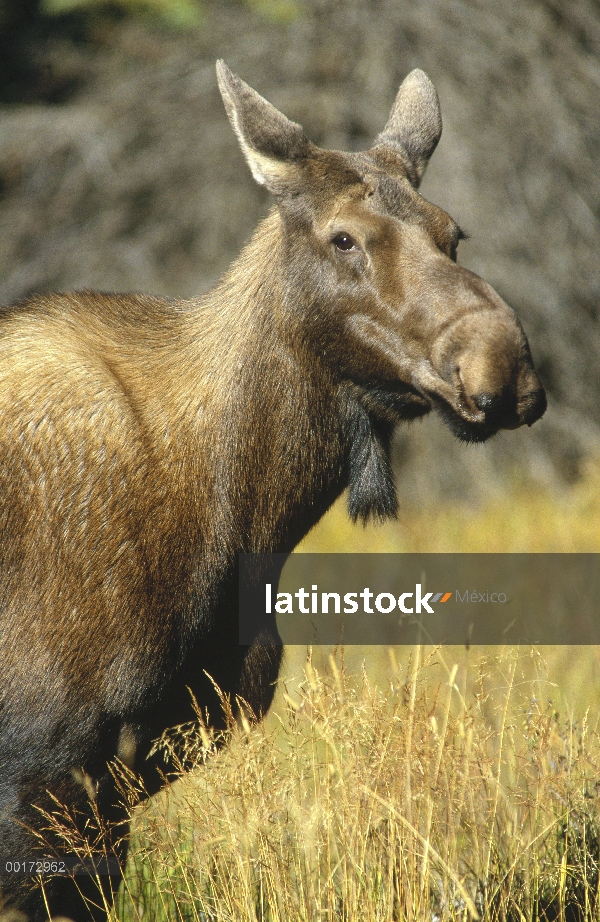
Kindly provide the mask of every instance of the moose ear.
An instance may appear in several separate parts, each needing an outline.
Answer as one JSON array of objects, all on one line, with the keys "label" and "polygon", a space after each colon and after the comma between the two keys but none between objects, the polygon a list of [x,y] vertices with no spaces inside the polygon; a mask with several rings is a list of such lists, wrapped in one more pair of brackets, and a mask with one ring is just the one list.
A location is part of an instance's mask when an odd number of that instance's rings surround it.
[{"label": "moose ear", "polygon": [[429,160],[441,136],[442,122],[439,101],[434,85],[423,71],[415,69],[405,79],[401,85],[387,123],[384,129],[375,140],[374,147],[390,147],[400,152],[410,172],[410,177],[415,187],[419,186]]},{"label": "moose ear", "polygon": [[307,157],[312,148],[301,127],[287,118],[230,70],[220,59],[216,65],[219,87],[226,111],[254,177],[258,183],[265,186],[274,194],[281,194],[292,185],[298,162]]}]

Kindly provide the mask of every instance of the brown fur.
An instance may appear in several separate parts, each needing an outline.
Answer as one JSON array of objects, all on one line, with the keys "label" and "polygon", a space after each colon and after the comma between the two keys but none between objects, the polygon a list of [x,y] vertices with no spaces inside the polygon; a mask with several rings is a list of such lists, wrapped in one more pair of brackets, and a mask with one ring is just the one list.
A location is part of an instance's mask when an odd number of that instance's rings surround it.
[{"label": "brown fur", "polygon": [[[219,75],[224,101],[254,175],[278,196],[278,203],[219,285],[204,298],[187,302],[90,292],[37,297],[0,314],[0,574],[2,677],[0,684],[0,861],[28,853],[30,840],[20,824],[40,825],[32,804],[48,805],[47,789],[84,809],[91,791],[105,815],[118,818],[107,762],[117,756],[142,773],[151,792],[160,781],[147,755],[151,741],[170,725],[191,718],[189,687],[217,720],[218,704],[204,670],[229,694],[243,696],[259,716],[270,705],[281,658],[276,625],[265,621],[254,645],[240,648],[237,636],[237,555],[241,552],[290,551],[347,486],[351,516],[394,515],[396,504],[388,446],[395,423],[438,409],[459,438],[481,441],[500,429],[534,422],[545,409],[545,396],[531,362],[527,341],[513,313],[490,287],[455,262],[460,229],[442,210],[422,199],[416,188],[441,130],[436,94],[425,75],[415,71],[403,84],[388,124],[372,150],[359,155],[317,150],[291,122],[221,65]],[[84,919],[83,908],[60,882],[50,889],[51,908]],[[6,878],[7,900],[44,919],[43,906]]]}]

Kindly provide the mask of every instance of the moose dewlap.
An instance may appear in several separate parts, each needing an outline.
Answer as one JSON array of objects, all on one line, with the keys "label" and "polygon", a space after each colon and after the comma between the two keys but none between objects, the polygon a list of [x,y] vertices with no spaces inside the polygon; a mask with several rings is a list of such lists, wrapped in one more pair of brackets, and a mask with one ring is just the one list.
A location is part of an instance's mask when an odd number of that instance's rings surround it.
[{"label": "moose dewlap", "polygon": [[[266,613],[252,644],[238,645],[237,564],[239,552],[289,552],[346,488],[352,518],[394,515],[397,507],[388,449],[395,424],[436,410],[459,439],[481,442],[500,430],[535,423],[547,406],[523,330],[513,312],[490,286],[455,262],[461,231],[451,217],[416,191],[442,130],[436,90],[424,73],[415,69],[402,84],[385,128],[365,153],[318,150],[301,130],[219,62],[217,72],[224,105],[254,178],[273,193],[277,203],[219,285],[202,298],[186,301],[85,291],[32,298],[0,312],[0,601],[0,870],[5,906],[21,908],[34,920],[47,919],[44,901],[23,876],[8,873],[15,860],[36,854],[34,832],[46,826],[37,808],[52,809],[54,796],[87,819],[90,797],[107,822],[124,822],[107,762],[119,758],[141,774],[150,793],[161,783],[148,749],[166,727],[192,719],[190,691],[216,722],[221,712],[211,679],[233,700],[241,697],[258,717],[270,706],[281,660],[275,617]],[[51,912],[79,919],[90,918],[75,885],[52,877],[44,890]],[[65,855],[64,844],[50,840],[44,854]],[[86,878],[76,880],[86,896]]]}]

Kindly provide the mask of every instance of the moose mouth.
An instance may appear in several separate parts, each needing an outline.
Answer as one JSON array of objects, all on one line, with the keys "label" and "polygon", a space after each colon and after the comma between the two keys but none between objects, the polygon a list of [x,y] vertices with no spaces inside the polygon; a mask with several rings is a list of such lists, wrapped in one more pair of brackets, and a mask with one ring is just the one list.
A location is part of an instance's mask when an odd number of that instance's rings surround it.
[{"label": "moose mouth", "polygon": [[361,403],[374,418],[386,421],[390,424],[395,425],[421,418],[435,409],[438,414],[456,437],[465,442],[482,442],[496,434],[501,427],[486,422],[484,413],[478,411],[474,414],[465,409],[457,409],[445,399],[434,393],[424,393],[404,384],[395,386],[388,382],[385,387],[365,386],[360,387]]},{"label": "moose mouth", "polygon": [[449,404],[444,401],[436,399],[434,404],[436,411],[456,438],[469,443],[481,443],[496,435],[501,428],[507,428],[487,422],[484,417],[483,421],[477,421],[462,414]]},{"label": "moose mouth", "polygon": [[518,398],[513,387],[506,387],[499,394],[493,395],[484,393],[468,399],[461,391],[452,403],[436,394],[429,395],[438,414],[456,437],[465,442],[476,443],[484,442],[502,430],[514,430],[524,425],[531,426],[544,414],[547,406],[547,398],[543,388],[536,388]]},{"label": "moose mouth", "polygon": [[482,394],[472,398],[467,397],[460,388],[451,395],[445,387],[443,395],[436,390],[415,388],[404,384],[395,386],[388,382],[385,387],[362,386],[362,403],[375,417],[382,418],[393,424],[409,421],[422,417],[434,409],[456,438],[466,443],[483,443],[502,430],[517,429],[524,425],[532,426],[546,411],[547,401],[543,388],[534,389],[518,399],[513,388],[506,387],[499,395]]},{"label": "moose mouth", "polygon": [[501,428],[516,428],[521,424],[517,422],[513,425],[502,425],[487,419],[482,411],[474,413],[461,406],[457,408],[436,394],[423,394],[412,390],[399,393],[380,391],[375,393],[371,390],[370,397],[393,412],[396,417],[395,422],[408,421],[420,418],[435,410],[456,438],[469,443],[481,443],[496,435]]}]

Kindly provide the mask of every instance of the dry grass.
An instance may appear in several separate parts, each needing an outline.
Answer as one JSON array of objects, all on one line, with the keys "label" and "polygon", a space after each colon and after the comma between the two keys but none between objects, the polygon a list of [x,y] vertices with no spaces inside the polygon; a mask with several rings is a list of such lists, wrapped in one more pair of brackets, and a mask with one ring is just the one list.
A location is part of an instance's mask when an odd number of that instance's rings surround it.
[{"label": "dry grass", "polygon": [[[271,714],[261,725],[232,728],[225,748],[219,748],[206,726],[182,728],[168,743],[184,762],[199,766],[136,812],[130,865],[114,911],[117,922],[299,922],[373,920],[465,920],[476,917],[507,922],[593,920],[599,917],[600,810],[597,793],[600,763],[598,651],[594,648],[419,649],[356,648],[341,651],[291,649]],[[362,530],[349,525],[339,503],[305,541],[300,550],[441,551],[599,551],[600,471],[591,468],[586,479],[561,498],[517,484],[501,501],[492,499],[474,511],[449,506],[404,512],[400,524]]]},{"label": "dry grass", "polygon": [[527,481],[515,475],[512,482],[480,504],[442,503],[401,508],[398,521],[380,525],[372,524],[363,529],[352,525],[347,516],[343,498],[335,505],[298,547],[298,552],[397,552],[401,553],[476,552],[510,553],[515,552],[555,553],[600,552],[600,466],[589,464],[583,477],[572,487],[561,492]]},{"label": "dry grass", "polygon": [[[476,917],[516,920],[598,918],[599,821],[596,788],[600,755],[597,721],[600,702],[594,692],[598,658],[596,649],[492,650],[347,650],[344,663],[321,647],[305,665],[306,650],[291,650],[273,711],[262,726],[234,732],[229,746],[141,813],[134,849],[136,858],[119,903],[119,919],[238,920],[440,920]],[[596,551],[600,549],[600,470],[591,467],[585,479],[561,497],[516,481],[510,492],[473,510],[449,505],[402,511],[400,523],[360,529],[350,525],[340,502],[305,540],[299,551]]]},{"label": "dry grass", "polygon": [[[346,513],[344,497],[335,505],[298,547],[298,552],[443,553],[561,553],[600,552],[600,465],[589,463],[584,476],[572,487],[560,492],[550,488],[545,489],[517,474],[500,491],[489,494],[487,500],[477,505],[451,502],[410,506],[403,500],[397,522],[361,527],[352,525]],[[544,647],[544,658],[551,698],[564,713],[583,714],[589,705],[600,710],[600,684],[597,680],[600,664],[600,649],[589,647]],[[371,647],[348,651],[348,657],[356,670],[365,659],[370,677],[377,679],[388,663],[386,650]],[[291,674],[302,670],[303,650],[289,649],[286,667]],[[461,663],[463,653],[455,649],[451,654]]]},{"label": "dry grass", "polygon": [[466,669],[446,659],[442,651],[416,648],[403,669],[392,654],[386,689],[373,686],[366,673],[349,678],[340,657],[331,657],[327,669],[318,670],[309,658],[300,684],[284,691],[285,707],[274,721],[233,731],[229,746],[140,813],[133,847],[134,861],[116,909],[120,920],[311,920],[408,920],[597,918],[599,821],[596,791],[600,754],[597,726],[588,719],[564,720],[546,705],[544,663],[534,654],[537,678],[524,680],[523,657],[506,649]]}]

